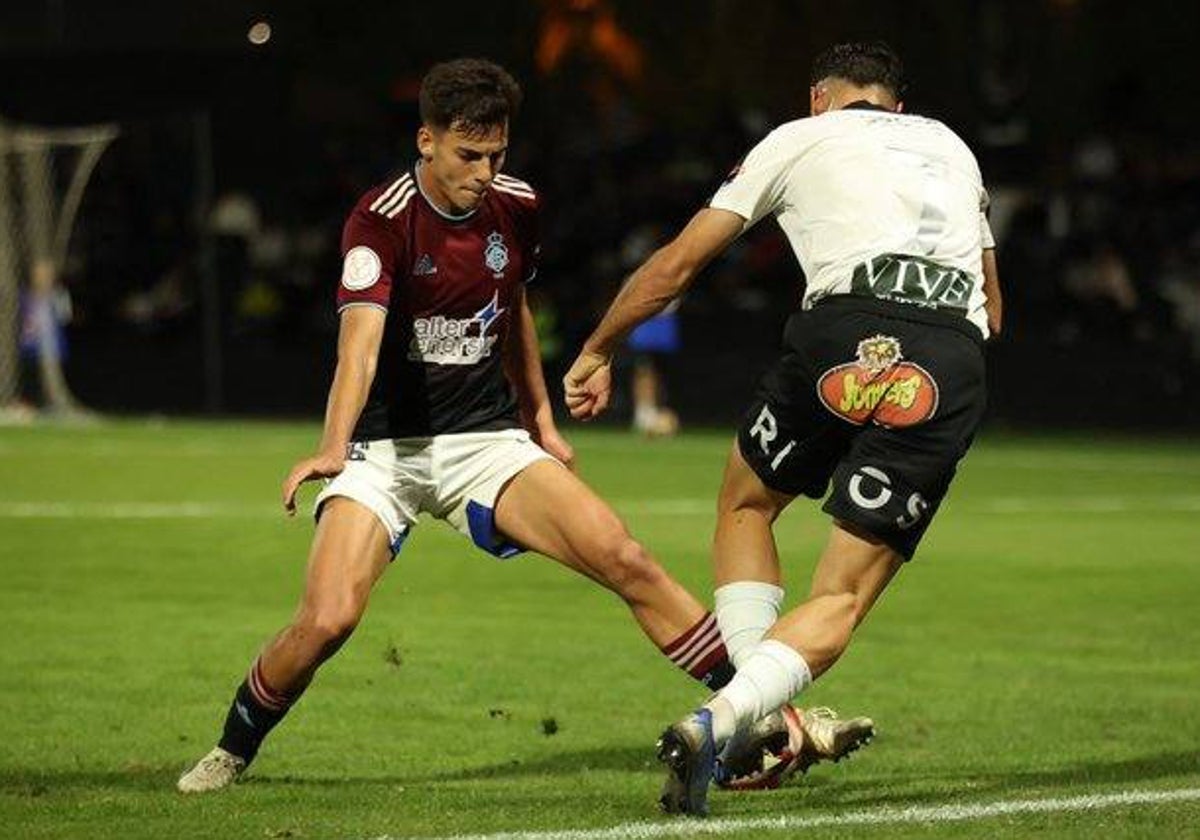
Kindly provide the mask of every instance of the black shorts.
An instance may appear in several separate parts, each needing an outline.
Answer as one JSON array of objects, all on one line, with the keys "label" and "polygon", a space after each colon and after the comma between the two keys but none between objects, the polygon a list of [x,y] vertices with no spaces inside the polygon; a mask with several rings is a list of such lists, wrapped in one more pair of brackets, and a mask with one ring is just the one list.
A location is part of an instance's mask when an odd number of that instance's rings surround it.
[{"label": "black shorts", "polygon": [[880,301],[838,296],[792,316],[785,330],[783,355],[765,375],[738,432],[739,451],[766,486],[786,494],[821,498],[834,485],[822,509],[832,516],[862,528],[910,560],[940,504],[982,418],[985,404],[985,370],[981,336],[974,326],[961,317]]}]

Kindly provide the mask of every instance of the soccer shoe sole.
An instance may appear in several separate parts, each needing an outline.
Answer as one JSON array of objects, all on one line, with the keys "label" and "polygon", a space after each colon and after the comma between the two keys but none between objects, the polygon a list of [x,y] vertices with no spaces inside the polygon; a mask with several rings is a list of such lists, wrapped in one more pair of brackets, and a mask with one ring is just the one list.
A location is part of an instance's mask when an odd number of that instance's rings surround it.
[{"label": "soccer shoe sole", "polygon": [[681,722],[670,727],[662,734],[657,745],[657,759],[666,766],[668,772],[659,800],[660,807],[666,813],[703,817],[708,815],[707,799],[708,788],[713,776],[715,760],[715,752],[710,734],[702,729],[700,733],[688,733]]},{"label": "soccer shoe sole", "polygon": [[719,787],[729,789],[742,789],[745,780],[760,776],[768,766],[767,762],[782,753],[788,748],[791,738],[787,721],[782,712],[777,711],[759,721],[748,731],[743,734],[735,734],[720,754],[714,781]]}]

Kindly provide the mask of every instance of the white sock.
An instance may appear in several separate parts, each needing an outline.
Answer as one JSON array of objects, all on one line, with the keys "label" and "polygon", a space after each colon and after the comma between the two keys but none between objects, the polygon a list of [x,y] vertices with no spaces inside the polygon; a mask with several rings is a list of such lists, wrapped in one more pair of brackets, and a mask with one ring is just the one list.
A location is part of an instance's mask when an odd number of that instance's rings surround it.
[{"label": "white sock", "polygon": [[715,606],[714,611],[729,657],[735,668],[739,668],[742,663],[777,619],[784,595],[784,590],[772,584],[747,580],[727,584],[716,589],[714,593]]},{"label": "white sock", "polygon": [[640,404],[635,406],[633,421],[633,425],[636,430],[645,430],[650,429],[655,426],[658,418],[658,406],[651,404]]},{"label": "white sock", "polygon": [[802,656],[791,647],[776,640],[766,640],[757,645],[738,667],[734,679],[705,705],[713,714],[714,737],[719,747],[738,730],[744,729],[790,700],[812,682],[811,671]]}]

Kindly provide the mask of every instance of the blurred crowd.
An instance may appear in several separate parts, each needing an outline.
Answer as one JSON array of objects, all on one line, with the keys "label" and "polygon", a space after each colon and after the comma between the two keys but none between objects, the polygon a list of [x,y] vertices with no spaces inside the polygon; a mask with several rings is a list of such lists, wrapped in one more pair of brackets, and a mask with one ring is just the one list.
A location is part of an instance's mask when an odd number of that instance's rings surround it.
[{"label": "blurred crowd", "polygon": [[[1094,337],[1127,348],[1167,349],[1200,360],[1200,159],[1149,146],[1123,147],[1107,136],[1082,140],[1065,171],[1045,180],[992,185],[992,215],[1014,336],[1029,335],[1067,346]],[[200,314],[198,249],[204,233],[210,234],[226,327],[232,333],[271,333],[290,340],[333,329],[332,303],[342,216],[362,190],[412,162],[415,153],[402,147],[390,157],[355,159],[315,143],[311,168],[326,173],[272,193],[230,188],[218,194],[198,231],[189,200],[125,189],[118,165],[102,171],[91,191],[85,233],[92,238],[85,275],[75,272],[76,311],[86,320],[121,324],[149,332],[170,331]],[[566,121],[515,135],[510,171],[536,185],[544,201],[544,268],[532,294],[544,317],[549,358],[586,331],[624,276],[699,208],[739,157],[771,127],[765,115],[753,112],[715,114],[705,130],[682,133],[637,113],[622,100],[599,125]],[[797,298],[802,276],[784,241],[770,225],[762,225],[729,253],[690,293],[683,312],[693,318],[731,313],[777,322]]]},{"label": "blurred crowd", "polygon": [[[258,153],[276,168],[268,176],[238,179],[226,173],[251,169],[224,166],[231,150],[254,145],[234,124],[214,128],[216,190],[209,197],[191,162],[203,159],[194,127],[177,119],[128,123],[90,185],[67,279],[72,284],[78,332],[130,331],[161,342],[189,342],[216,317],[223,341],[250,343],[264,352],[331,346],[342,218],[362,191],[413,163],[416,78],[397,83],[393,101],[372,115],[289,123],[286,147]],[[1147,136],[1099,132],[1075,139],[1053,156],[1028,136],[1015,166],[989,143],[986,126],[954,125],[978,150],[989,185],[1008,320],[1001,350],[1023,367],[1028,360],[1049,359],[1063,371],[1102,368],[1124,378],[1151,370],[1152,396],[1184,393],[1200,367],[1200,153]],[[580,1],[561,20],[548,13],[528,73],[526,111],[515,125],[507,171],[534,184],[543,200],[543,266],[531,292],[552,380],[629,272],[700,207],[747,150],[785,115],[714,103],[682,125],[654,110],[652,97],[639,95],[644,63],[641,49],[598,2]],[[682,304],[684,368],[771,347],[787,314],[799,299],[803,277],[782,236],[768,223],[753,230],[708,271]]]},{"label": "blurred crowd", "polygon": [[1067,171],[1053,183],[1006,185],[995,189],[994,221],[998,221],[1001,258],[1007,293],[1021,314],[1015,328],[1049,337],[1067,347],[1091,336],[1138,353],[1142,349],[1183,355],[1200,365],[1200,157],[1149,143],[1119,144],[1113,137],[1098,135],[1084,139],[1072,153]]}]

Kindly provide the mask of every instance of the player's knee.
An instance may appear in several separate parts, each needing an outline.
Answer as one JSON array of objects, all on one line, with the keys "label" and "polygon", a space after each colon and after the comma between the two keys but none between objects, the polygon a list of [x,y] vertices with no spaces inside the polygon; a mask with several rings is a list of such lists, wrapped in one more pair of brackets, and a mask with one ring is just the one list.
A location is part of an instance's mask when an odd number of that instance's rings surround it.
[{"label": "player's knee", "polygon": [[657,586],[665,574],[648,552],[639,542],[627,535],[611,541],[604,551],[603,573],[606,581],[613,590],[625,596],[634,595],[640,590]]},{"label": "player's knee", "polygon": [[303,634],[317,651],[332,652],[350,637],[357,625],[362,612],[351,604],[329,604],[316,606],[302,612],[298,623]]}]

